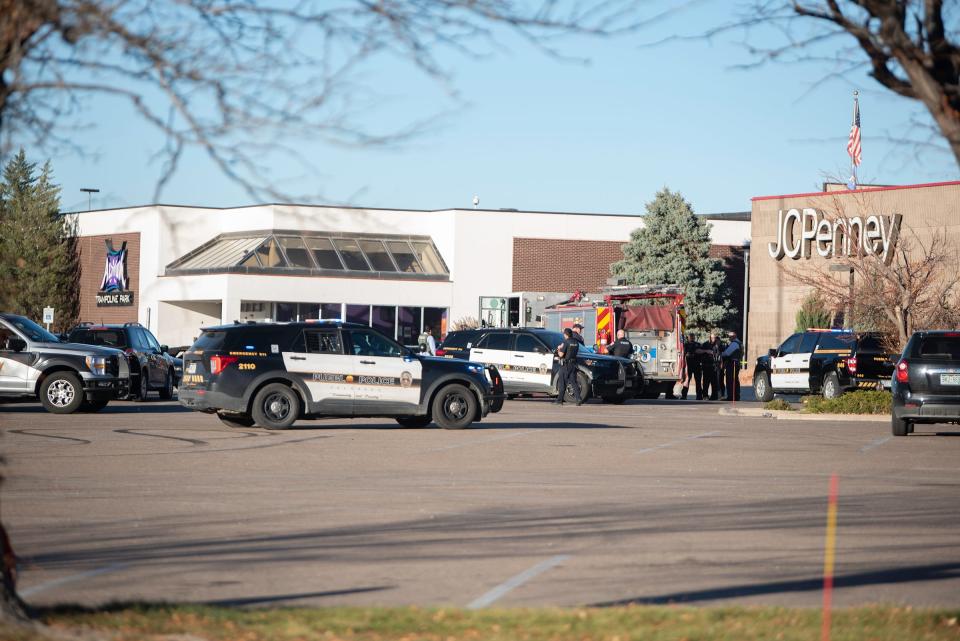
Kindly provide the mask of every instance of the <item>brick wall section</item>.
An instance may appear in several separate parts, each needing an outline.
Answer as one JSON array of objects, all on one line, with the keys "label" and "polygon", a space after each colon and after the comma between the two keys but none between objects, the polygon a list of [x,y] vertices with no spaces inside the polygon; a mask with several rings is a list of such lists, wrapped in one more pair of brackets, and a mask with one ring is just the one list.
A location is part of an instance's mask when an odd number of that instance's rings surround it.
[{"label": "brick wall section", "polygon": [[[111,323],[136,322],[138,318],[139,294],[139,267],[140,233],[128,233],[97,236],[81,236],[78,245],[80,253],[81,276],[80,281],[80,321]],[[134,292],[134,305],[123,307],[97,307],[96,296],[102,280],[106,256],[105,241],[109,239],[113,239],[113,248],[118,249],[125,240],[127,244],[127,257],[128,283],[130,291]]]},{"label": "brick wall section", "polygon": [[[622,245],[626,242],[608,241],[573,241],[531,238],[513,238],[513,263],[512,288],[513,292],[528,291],[542,291],[573,292],[579,289],[586,292],[596,292],[605,286],[610,275],[609,266],[623,258]],[[721,260],[732,295],[731,305],[734,315],[727,323],[739,333],[742,327],[744,278],[744,247],[728,245],[711,245],[710,255]]]}]

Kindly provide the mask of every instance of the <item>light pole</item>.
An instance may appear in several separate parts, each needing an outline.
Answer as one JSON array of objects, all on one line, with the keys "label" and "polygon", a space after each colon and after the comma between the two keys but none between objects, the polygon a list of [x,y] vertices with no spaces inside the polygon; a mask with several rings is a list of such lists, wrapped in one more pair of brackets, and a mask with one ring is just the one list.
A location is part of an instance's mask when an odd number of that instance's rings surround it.
[{"label": "light pole", "polygon": [[853,305],[854,285],[854,270],[852,265],[845,263],[843,264],[834,264],[829,266],[829,271],[834,272],[848,272],[849,276],[848,287],[848,297],[844,312],[844,327],[848,329],[852,327],[851,322],[851,318]]},{"label": "light pole", "polygon": [[81,188],[80,191],[88,194],[88,211],[92,210],[91,209],[92,203],[92,194],[101,192],[98,188]]}]

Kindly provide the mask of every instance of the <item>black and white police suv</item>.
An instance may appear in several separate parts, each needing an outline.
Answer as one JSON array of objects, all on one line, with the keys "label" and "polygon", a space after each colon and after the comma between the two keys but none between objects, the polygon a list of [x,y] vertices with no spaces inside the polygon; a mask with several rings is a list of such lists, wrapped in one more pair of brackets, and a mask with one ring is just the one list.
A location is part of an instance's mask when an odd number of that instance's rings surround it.
[{"label": "black and white police suv", "polygon": [[412,352],[370,327],[346,322],[321,321],[288,323],[240,323],[206,328],[184,357],[184,373],[178,396],[184,407],[217,415],[225,424],[236,427],[257,425],[269,429],[286,429],[300,418],[343,417],[391,417],[404,427],[423,427],[433,422],[446,429],[462,429],[503,407],[503,385],[496,368],[474,363],[431,357]]},{"label": "black and white police suv", "polygon": [[[539,393],[555,396],[559,394],[557,387],[560,366],[554,352],[564,339],[562,333],[538,328],[483,328],[450,332],[437,352],[438,356],[449,358],[460,358],[496,366],[503,377],[506,394],[512,395]],[[598,396],[605,402],[618,404],[639,394],[644,388],[642,371],[634,360],[599,354],[580,348],[577,359],[577,381],[580,387],[580,397],[585,401],[592,396]],[[573,399],[572,382],[565,391],[564,400]]]},{"label": "black and white police suv", "polygon": [[129,371],[124,353],[116,349],[80,344],[65,343],[28,318],[13,314],[0,314],[0,398],[38,398],[47,411],[59,414],[67,414],[79,411],[98,411],[107,405],[110,400],[124,397],[128,394]]},{"label": "black and white police suv", "polygon": [[860,388],[879,389],[889,387],[896,357],[885,350],[879,335],[871,333],[859,333],[848,330],[811,329],[790,335],[778,348],[769,350],[768,354],[757,358],[753,381],[757,400],[766,402],[773,399],[775,393],[795,394],[808,393],[820,393],[826,398],[834,398],[846,391]]}]

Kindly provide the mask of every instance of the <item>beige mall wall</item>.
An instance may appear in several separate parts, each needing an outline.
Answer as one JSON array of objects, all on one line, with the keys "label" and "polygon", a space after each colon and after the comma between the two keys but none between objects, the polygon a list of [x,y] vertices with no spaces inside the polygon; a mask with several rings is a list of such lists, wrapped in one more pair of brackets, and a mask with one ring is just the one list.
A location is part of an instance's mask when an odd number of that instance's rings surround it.
[{"label": "beige mall wall", "polygon": [[[866,189],[856,192],[840,192],[754,198],[752,206],[752,216],[750,280],[750,300],[747,353],[750,364],[759,355],[780,344],[794,329],[796,311],[809,290],[807,286],[798,285],[789,272],[822,269],[830,262],[842,262],[841,258],[824,259],[814,251],[811,258],[775,260],[768,251],[768,245],[776,240],[778,212],[806,208],[819,209],[828,214],[835,212],[846,217],[899,214],[903,215],[901,237],[906,238],[916,235],[917,240],[928,241],[933,234],[943,229],[953,247],[960,248],[960,182],[894,188]],[[836,273],[837,279],[847,279],[846,273]]]}]

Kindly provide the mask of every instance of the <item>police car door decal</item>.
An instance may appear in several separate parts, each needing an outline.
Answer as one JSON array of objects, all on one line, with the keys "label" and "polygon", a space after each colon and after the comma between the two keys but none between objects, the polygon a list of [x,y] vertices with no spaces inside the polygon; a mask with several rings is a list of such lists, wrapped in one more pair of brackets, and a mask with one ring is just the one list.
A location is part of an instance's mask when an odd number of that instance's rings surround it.
[{"label": "police car door decal", "polygon": [[367,330],[350,330],[353,354],[352,358],[356,374],[354,385],[354,399],[358,407],[365,403],[374,402],[390,402],[419,405],[422,376],[422,365],[419,359],[405,354],[400,346],[375,332]]},{"label": "police car door decal", "polygon": [[320,404],[331,401],[340,402],[346,406],[351,406],[354,394],[353,381],[354,373],[351,357],[343,353],[339,333],[335,330],[305,330],[304,335],[306,352],[282,352],[285,367],[289,373],[298,375],[309,390],[314,402]]},{"label": "police car door decal", "polygon": [[495,365],[498,369],[505,386],[509,388],[515,388],[518,384],[522,385],[523,379],[520,370],[515,368],[516,363],[513,354],[511,342],[513,337],[509,332],[503,331],[488,332],[478,343],[479,347],[472,349],[469,357],[471,361]]},{"label": "police car door decal", "polygon": [[552,386],[553,353],[549,350],[534,336],[526,334],[517,334],[515,348],[512,354],[513,358],[512,362],[517,380],[521,381],[530,386],[540,387],[548,389]]}]

